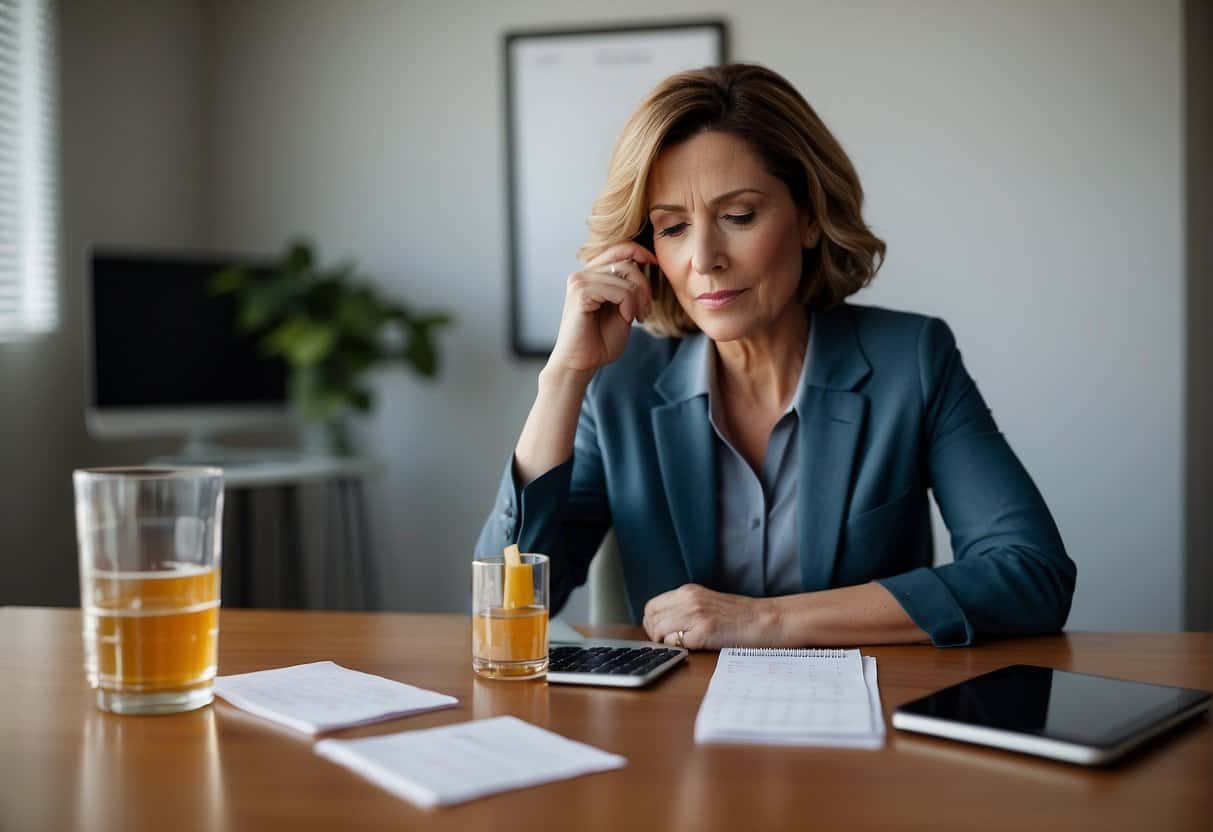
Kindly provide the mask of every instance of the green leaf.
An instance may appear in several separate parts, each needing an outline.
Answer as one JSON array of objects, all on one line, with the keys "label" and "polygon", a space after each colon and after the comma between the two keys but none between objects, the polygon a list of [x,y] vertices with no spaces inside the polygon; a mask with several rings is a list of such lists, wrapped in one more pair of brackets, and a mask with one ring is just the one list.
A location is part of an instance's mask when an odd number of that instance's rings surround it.
[{"label": "green leaf", "polygon": [[310,271],[313,264],[313,255],[311,245],[306,240],[298,240],[290,245],[282,266],[283,271],[298,275]]},{"label": "green leaf", "polygon": [[251,273],[247,268],[242,266],[232,266],[222,270],[211,277],[208,286],[210,294],[215,295],[227,294],[241,291],[250,283]]},{"label": "green leaf", "polygon": [[352,334],[364,341],[373,341],[384,320],[381,309],[369,291],[364,290],[343,295],[338,301],[334,310],[334,319],[343,332]]},{"label": "green leaf", "polygon": [[239,326],[243,331],[250,332],[269,326],[289,315],[305,288],[292,275],[282,274],[271,279],[249,284],[242,293],[242,303],[237,321]]},{"label": "green leaf", "polygon": [[413,319],[412,314],[408,307],[401,304],[391,303],[383,303],[382,308],[385,319],[395,321],[405,325],[411,325]]},{"label": "green leaf", "polygon": [[289,319],[273,329],[264,340],[268,347],[285,358],[293,367],[310,367],[318,364],[328,357],[336,344],[338,335],[336,328],[329,324],[314,321],[306,317],[298,316]]},{"label": "green leaf", "polygon": [[446,313],[431,313],[413,319],[413,324],[417,326],[429,328],[441,326],[447,326],[452,324],[454,320],[452,316]]},{"label": "green leaf", "polygon": [[415,370],[424,376],[432,378],[437,374],[437,356],[427,328],[416,328],[413,332],[404,355],[407,362],[413,366]]},{"label": "green leaf", "polygon": [[385,357],[376,344],[364,342],[346,337],[340,340],[334,354],[334,360],[349,377],[354,377]]}]

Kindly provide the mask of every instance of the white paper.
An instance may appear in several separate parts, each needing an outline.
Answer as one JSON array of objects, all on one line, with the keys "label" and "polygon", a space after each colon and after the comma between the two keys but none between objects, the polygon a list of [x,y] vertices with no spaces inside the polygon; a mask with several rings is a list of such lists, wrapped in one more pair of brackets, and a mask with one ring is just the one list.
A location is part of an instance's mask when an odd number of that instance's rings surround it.
[{"label": "white paper", "polygon": [[880,703],[875,658],[860,656],[859,651],[799,651],[803,655],[785,655],[791,651],[724,651],[721,655],[696,720],[695,735],[696,742],[750,743],[875,748],[883,745],[885,729]]},{"label": "white paper", "polygon": [[457,698],[342,667],[330,661],[324,661],[243,674],[217,677],[214,681],[214,693],[233,705],[261,717],[309,734],[380,721],[455,706]]},{"label": "white paper", "polygon": [[315,752],[352,770],[390,792],[423,808],[461,803],[483,796],[626,766],[627,759],[566,738],[509,715],[494,718],[380,736],[347,740],[327,739],[314,744]]}]

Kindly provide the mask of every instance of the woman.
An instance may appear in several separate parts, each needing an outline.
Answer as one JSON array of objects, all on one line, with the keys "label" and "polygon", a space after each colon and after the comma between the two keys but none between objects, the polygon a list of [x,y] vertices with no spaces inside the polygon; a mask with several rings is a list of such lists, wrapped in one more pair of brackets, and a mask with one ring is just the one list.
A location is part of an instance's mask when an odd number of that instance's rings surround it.
[{"label": "woman", "polygon": [[[664,81],[629,119],[613,155],[606,187],[595,203],[581,270],[569,276],[559,335],[476,551],[494,553],[509,543],[551,556],[551,599],[554,612],[585,578],[590,561],[609,526],[616,529],[630,608],[651,639],[693,648],[931,642],[939,646],[968,645],[977,637],[1048,632],[1062,628],[1071,604],[1076,572],[1042,498],[993,422],[942,320],[848,304],[844,300],[872,280],[886,250],[861,219],[862,188],[845,152],[803,98],[781,76],[758,66],[734,65],[679,74]],[[933,569],[927,490],[932,488],[952,537],[955,562]]]}]

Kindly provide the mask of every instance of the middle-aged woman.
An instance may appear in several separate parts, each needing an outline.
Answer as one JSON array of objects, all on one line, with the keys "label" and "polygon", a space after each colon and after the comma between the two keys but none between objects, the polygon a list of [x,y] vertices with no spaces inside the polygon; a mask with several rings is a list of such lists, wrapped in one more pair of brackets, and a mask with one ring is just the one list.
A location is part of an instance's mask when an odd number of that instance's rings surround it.
[{"label": "middle-aged woman", "polygon": [[[815,112],[784,78],[760,66],[732,65],[678,74],[660,84],[630,118],[612,156],[607,185],[593,206],[581,269],[568,278],[559,334],[476,550],[487,555],[511,543],[550,555],[553,612],[581,582],[606,531],[615,526],[631,612],[652,639],[689,647],[847,645],[931,640],[937,646],[967,645],[980,637],[1060,630],[1070,609],[1076,572],[1042,497],[1004,439],[967,372],[948,327],[938,319],[844,302],[870,281],[884,258],[885,246],[863,222],[861,186],[850,160]],[[933,568],[927,489],[932,489],[951,534],[954,562]]]}]

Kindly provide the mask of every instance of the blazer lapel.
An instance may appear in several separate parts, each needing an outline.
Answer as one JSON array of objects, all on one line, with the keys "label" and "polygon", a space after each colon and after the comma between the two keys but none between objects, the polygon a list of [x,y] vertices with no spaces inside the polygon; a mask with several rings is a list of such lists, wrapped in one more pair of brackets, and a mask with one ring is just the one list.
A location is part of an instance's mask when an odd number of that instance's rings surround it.
[{"label": "blazer lapel", "polygon": [[656,408],[652,412],[652,421],[657,443],[659,464],[670,512],[688,574],[693,583],[710,584],[715,570],[716,544],[715,456],[712,445],[712,431],[708,417],[706,400],[701,396]]},{"label": "blazer lapel", "polygon": [[651,415],[661,475],[671,517],[689,578],[693,582],[708,585],[714,577],[717,552],[716,504],[715,493],[717,477],[712,428],[709,421],[706,395],[700,395],[695,382],[705,364],[706,336],[698,335],[684,339],[673,359],[654,386],[669,403],[652,408]]},{"label": "blazer lapel", "polygon": [[868,397],[851,391],[870,373],[870,368],[861,351],[848,308],[843,306],[824,313],[814,313],[810,336],[809,387],[799,422],[799,475],[798,490],[799,553],[804,591],[830,588],[839,551],[839,538],[851,495],[852,473],[867,414]]}]

